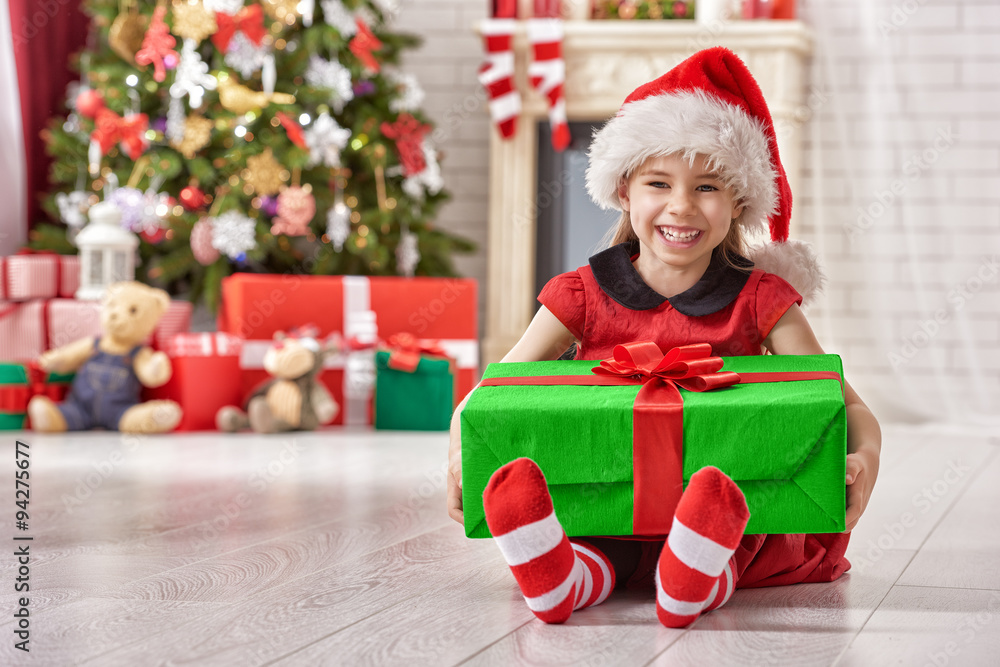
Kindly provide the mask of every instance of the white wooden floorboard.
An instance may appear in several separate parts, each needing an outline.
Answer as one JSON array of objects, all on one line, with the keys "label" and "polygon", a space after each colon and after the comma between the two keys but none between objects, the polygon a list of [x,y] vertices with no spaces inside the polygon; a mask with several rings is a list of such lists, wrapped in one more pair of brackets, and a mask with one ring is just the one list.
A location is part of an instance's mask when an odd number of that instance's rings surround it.
[{"label": "white wooden floorboard", "polygon": [[[887,427],[879,486],[847,552],[855,566],[847,576],[831,584],[737,591],[728,605],[684,630],[663,629],[656,620],[652,592],[616,592],[605,605],[577,613],[563,626],[546,626],[532,617],[492,542],[467,539],[444,511],[446,435],[345,430],[286,436],[188,434],[132,439],[100,432],[54,436],[0,433],[0,494],[10,497],[0,515],[0,540],[13,545],[13,453],[15,436],[31,443],[31,574],[31,655],[13,650],[13,612],[0,615],[0,665],[364,665],[654,664],[659,665],[995,664],[1000,629],[1000,439],[997,434],[963,427]],[[0,558],[0,606],[14,610],[17,565],[10,548]]]}]

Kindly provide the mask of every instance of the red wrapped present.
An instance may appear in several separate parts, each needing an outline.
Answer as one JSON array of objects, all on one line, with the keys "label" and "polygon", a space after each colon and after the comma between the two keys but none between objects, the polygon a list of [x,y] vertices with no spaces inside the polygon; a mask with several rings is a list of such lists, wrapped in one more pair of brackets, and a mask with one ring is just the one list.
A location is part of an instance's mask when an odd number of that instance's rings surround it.
[{"label": "red wrapped present", "polygon": [[20,364],[16,363],[0,362],[0,430],[20,430],[27,427],[27,405],[33,396],[42,395],[58,402],[63,400],[68,392],[73,375],[49,374],[43,371],[34,363]]},{"label": "red wrapped present", "polygon": [[183,417],[176,431],[212,430],[216,428],[215,416],[219,409],[228,405],[241,405],[243,396],[239,363],[241,341],[234,336],[223,333],[182,333],[165,340],[164,350],[170,358],[173,372],[170,380],[161,387],[144,390],[144,399],[169,399],[181,404]]},{"label": "red wrapped present", "polygon": [[[262,366],[262,359],[276,330],[289,330],[307,323],[316,325],[322,337],[339,331],[349,340],[360,333],[369,334],[368,327],[377,324],[378,337],[385,339],[395,334],[407,332],[423,338],[436,339],[447,354],[456,360],[456,402],[470,392],[478,379],[478,324],[477,283],[471,279],[443,278],[400,278],[392,277],[275,275],[238,273],[223,279],[218,329],[246,339],[241,356],[245,393],[268,377]],[[371,390],[374,380],[374,350],[362,348],[326,359],[321,378],[341,407],[334,424],[371,424]],[[374,312],[377,322],[368,323],[368,311]]]},{"label": "red wrapped present", "polygon": [[52,298],[57,296],[72,297],[79,286],[80,275],[79,260],[78,256],[67,256],[50,253],[37,253],[26,250],[17,255],[0,258],[0,299],[10,301],[23,301],[42,298]]}]

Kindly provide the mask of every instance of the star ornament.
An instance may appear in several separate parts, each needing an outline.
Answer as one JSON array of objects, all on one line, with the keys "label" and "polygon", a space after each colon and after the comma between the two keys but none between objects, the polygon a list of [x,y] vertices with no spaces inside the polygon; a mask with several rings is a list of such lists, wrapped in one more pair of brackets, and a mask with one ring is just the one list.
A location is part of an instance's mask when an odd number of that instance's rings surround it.
[{"label": "star ornament", "polygon": [[267,148],[263,153],[247,158],[247,168],[242,172],[243,180],[253,188],[258,195],[271,195],[277,193],[283,184],[282,173],[283,169],[281,165],[275,158],[271,149]]},{"label": "star ornament", "polygon": [[186,40],[193,40],[197,43],[216,32],[217,25],[214,13],[209,11],[199,0],[175,0],[173,7],[173,33]]}]

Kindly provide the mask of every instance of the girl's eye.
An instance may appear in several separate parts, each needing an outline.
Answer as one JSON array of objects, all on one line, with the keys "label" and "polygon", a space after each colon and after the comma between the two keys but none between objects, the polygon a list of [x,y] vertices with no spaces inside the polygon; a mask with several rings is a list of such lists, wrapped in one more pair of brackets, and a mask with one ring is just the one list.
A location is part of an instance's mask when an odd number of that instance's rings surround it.
[{"label": "girl's eye", "polygon": [[664,188],[668,188],[671,187],[667,183],[659,181],[654,181],[656,182],[651,182],[648,184],[652,187],[660,189]]},{"label": "girl's eye", "polygon": [[719,189],[713,185],[705,184],[698,186],[698,190],[702,191],[707,192],[717,191]]}]

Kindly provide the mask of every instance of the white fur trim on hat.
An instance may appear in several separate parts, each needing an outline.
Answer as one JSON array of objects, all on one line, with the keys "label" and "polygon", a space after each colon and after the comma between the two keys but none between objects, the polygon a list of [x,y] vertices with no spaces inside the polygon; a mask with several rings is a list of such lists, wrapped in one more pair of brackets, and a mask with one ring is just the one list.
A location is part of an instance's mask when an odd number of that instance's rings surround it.
[{"label": "white fur trim on hat", "polygon": [[589,166],[586,173],[587,189],[592,199],[603,209],[622,209],[618,194],[618,184],[649,158],[678,153],[693,161],[695,154],[706,155],[709,169],[717,170],[724,183],[733,190],[736,200],[745,206],[739,220],[749,230],[766,229],[766,218],[776,212],[778,204],[776,172],[772,166],[767,134],[761,122],[751,118],[737,106],[725,103],[700,90],[695,90],[647,97],[627,104],[595,134],[589,153]]},{"label": "white fur trim on hat", "polygon": [[826,279],[813,246],[809,243],[795,240],[789,240],[784,242],[776,243],[771,242],[749,247],[747,255],[758,269],[777,275],[787,281],[803,298],[803,306],[813,303],[822,291]]}]

